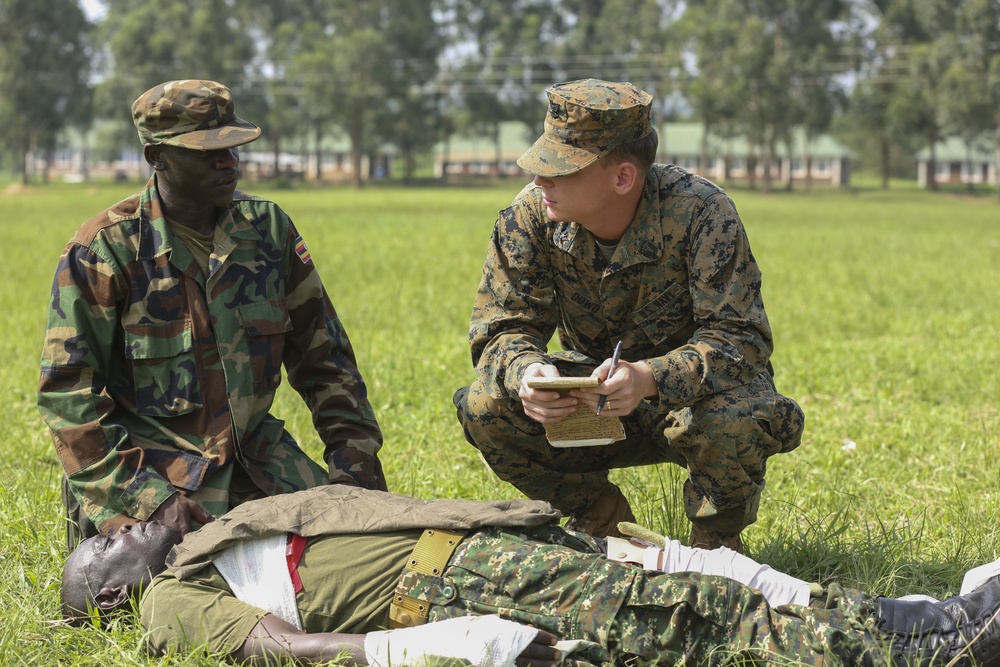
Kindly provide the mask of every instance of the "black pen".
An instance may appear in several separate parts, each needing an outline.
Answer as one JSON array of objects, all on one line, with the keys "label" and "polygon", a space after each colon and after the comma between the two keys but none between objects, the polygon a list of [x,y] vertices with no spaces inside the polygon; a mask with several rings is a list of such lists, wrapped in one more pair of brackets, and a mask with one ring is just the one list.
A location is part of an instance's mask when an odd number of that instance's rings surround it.
[{"label": "black pen", "polygon": [[[611,360],[611,365],[607,376],[608,380],[614,373],[622,351],[622,342],[620,339],[615,347]],[[602,395],[599,397],[596,414],[600,416],[602,409],[603,409],[607,399],[607,395]]]}]

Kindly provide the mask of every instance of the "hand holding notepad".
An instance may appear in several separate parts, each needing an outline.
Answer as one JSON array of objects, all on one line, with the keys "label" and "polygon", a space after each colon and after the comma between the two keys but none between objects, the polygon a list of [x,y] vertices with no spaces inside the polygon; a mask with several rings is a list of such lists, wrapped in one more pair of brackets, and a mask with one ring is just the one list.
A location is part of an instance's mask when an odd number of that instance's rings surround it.
[{"label": "hand holding notepad", "polygon": [[[581,402],[574,412],[558,422],[545,424],[546,437],[553,447],[572,447],[606,445],[625,438],[624,428],[619,418],[596,415]],[[595,377],[537,377],[527,380],[528,386],[534,389],[565,391],[572,389],[597,387],[601,381]]]}]

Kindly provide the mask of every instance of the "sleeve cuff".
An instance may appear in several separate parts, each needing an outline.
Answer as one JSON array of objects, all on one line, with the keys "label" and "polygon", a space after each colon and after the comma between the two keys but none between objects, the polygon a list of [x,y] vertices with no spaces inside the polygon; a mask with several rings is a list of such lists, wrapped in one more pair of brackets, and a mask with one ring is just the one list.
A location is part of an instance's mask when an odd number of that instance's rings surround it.
[{"label": "sleeve cuff", "polygon": [[121,501],[125,514],[141,521],[148,520],[161,504],[178,491],[173,485],[160,475],[146,470],[140,470],[122,492]]}]

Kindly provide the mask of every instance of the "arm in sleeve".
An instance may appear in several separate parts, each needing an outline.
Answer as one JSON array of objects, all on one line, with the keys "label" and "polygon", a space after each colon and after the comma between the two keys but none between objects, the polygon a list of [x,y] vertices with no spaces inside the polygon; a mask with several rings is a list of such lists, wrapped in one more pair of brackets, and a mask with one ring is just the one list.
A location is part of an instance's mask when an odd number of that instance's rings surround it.
[{"label": "arm in sleeve", "polygon": [[90,248],[72,242],[60,258],[53,285],[41,361],[41,371],[37,401],[41,413],[50,430],[56,451],[69,479],[70,486],[90,518],[101,530],[111,530],[128,521],[130,516],[144,521],[165,500],[177,490],[145,462],[143,450],[133,445],[126,428],[115,420],[116,404],[107,386],[113,343],[117,339],[118,317],[117,303],[121,297],[118,276],[112,263]]},{"label": "arm in sleeve", "polygon": [[217,654],[233,654],[240,650],[260,620],[268,614],[264,611],[237,599],[214,568],[209,568],[187,579],[179,580],[169,571],[160,574],[143,594],[139,603],[140,621],[147,634],[147,649],[157,656],[175,650],[189,651],[200,647]]},{"label": "arm in sleeve", "polygon": [[524,370],[532,363],[551,363],[546,353],[548,343],[559,324],[559,311],[555,296],[554,281],[545,246],[549,241],[537,213],[531,210],[521,194],[512,206],[500,212],[491,237],[471,319],[469,336],[473,363],[483,384],[494,399],[504,400],[506,396],[516,397]]},{"label": "arm in sleeve", "polygon": [[767,367],[772,349],[772,335],[761,297],[761,273],[751,251],[745,231],[734,205],[726,195],[718,194],[696,210],[690,233],[687,262],[690,279],[689,287],[696,329],[685,344],[662,355],[648,360],[656,381],[661,409],[671,409],[688,406],[709,395],[748,384]]},{"label": "arm in sleeve", "polygon": [[295,244],[302,241],[291,224],[286,249],[287,282],[286,301],[292,328],[287,340],[283,358],[290,382],[310,408],[314,425],[324,445],[324,458],[330,468],[330,482],[353,484],[372,489],[387,490],[377,453],[381,447],[383,439],[373,408],[368,398],[366,384],[358,368],[353,348],[346,332],[311,260],[295,252]]}]

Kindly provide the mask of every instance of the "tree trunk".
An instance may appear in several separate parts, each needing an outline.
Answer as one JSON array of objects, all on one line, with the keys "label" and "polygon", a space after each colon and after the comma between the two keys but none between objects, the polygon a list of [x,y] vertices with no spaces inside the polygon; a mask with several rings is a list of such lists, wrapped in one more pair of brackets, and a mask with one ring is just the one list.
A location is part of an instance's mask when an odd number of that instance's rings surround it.
[{"label": "tree trunk", "polygon": [[709,144],[709,139],[710,125],[707,121],[703,123],[702,135],[700,144],[699,169],[701,175],[707,178],[714,178],[714,174],[708,174]]},{"label": "tree trunk", "polygon": [[322,180],[322,152],[321,147],[322,133],[318,123],[315,127],[315,156],[314,177],[317,182]]},{"label": "tree trunk", "polygon": [[807,134],[805,138],[804,160],[805,172],[805,187],[807,192],[812,190],[813,181],[812,176],[812,165],[811,142],[811,137]]},{"label": "tree trunk", "polygon": [[404,145],[404,180],[407,184],[411,183],[415,175],[416,163],[415,150],[412,141],[406,141]]},{"label": "tree trunk", "polygon": [[928,189],[931,191],[938,191],[938,185],[936,179],[936,138],[932,137],[927,169],[928,169],[927,179]]},{"label": "tree trunk", "polygon": [[22,174],[22,183],[24,186],[28,186],[30,182],[30,165],[33,160],[33,157],[31,153],[31,142],[29,137],[25,135],[22,146],[23,165]]},{"label": "tree trunk", "polygon": [[51,169],[55,155],[55,151],[52,147],[45,150],[45,160],[42,175],[42,182],[47,185],[50,181]]},{"label": "tree trunk", "polygon": [[500,126],[499,122],[494,122],[489,136],[494,149],[493,162],[493,175],[498,176],[502,175],[502,149],[500,137]]},{"label": "tree trunk", "polygon": [[280,143],[281,139],[280,134],[276,130],[272,132],[273,152],[273,162],[272,166],[274,179],[280,178],[281,174],[280,157]]},{"label": "tree trunk", "polygon": [[363,184],[363,176],[361,172],[363,147],[364,113],[362,109],[356,108],[352,113],[349,132],[351,148],[352,184],[355,188],[361,188]]},{"label": "tree trunk", "polygon": [[996,143],[996,152],[994,169],[995,183],[997,190],[997,198],[1000,203],[1000,109],[998,109],[997,118]]},{"label": "tree trunk", "polygon": [[775,128],[771,127],[768,134],[767,146],[765,154],[762,192],[769,193],[772,191],[772,167],[774,162],[776,150]]},{"label": "tree trunk", "polygon": [[889,140],[882,136],[880,140],[881,166],[881,183],[882,190],[887,191],[890,189],[891,166],[891,148]]}]

